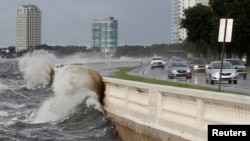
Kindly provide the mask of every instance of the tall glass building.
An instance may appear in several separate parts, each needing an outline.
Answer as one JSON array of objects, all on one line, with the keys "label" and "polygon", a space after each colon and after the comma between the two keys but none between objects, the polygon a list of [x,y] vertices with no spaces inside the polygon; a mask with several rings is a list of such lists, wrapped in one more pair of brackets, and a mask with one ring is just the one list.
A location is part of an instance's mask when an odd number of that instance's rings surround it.
[{"label": "tall glass building", "polygon": [[184,14],[184,10],[194,6],[199,3],[203,5],[204,5],[208,6],[209,0],[171,0],[171,43],[180,43],[184,40],[185,40],[187,36],[187,32],[186,29],[180,27],[180,25],[181,19],[185,18]]},{"label": "tall glass building", "polygon": [[113,18],[114,17],[108,17],[110,18],[100,19],[96,19],[92,24],[92,48],[99,48],[102,53],[104,53],[107,49],[112,50],[116,50],[118,45],[118,21]]},{"label": "tall glass building", "polygon": [[41,12],[39,8],[37,6],[33,5],[22,5],[18,7],[16,11],[16,52],[22,51],[23,50],[27,50],[27,49],[31,50],[41,44]]}]

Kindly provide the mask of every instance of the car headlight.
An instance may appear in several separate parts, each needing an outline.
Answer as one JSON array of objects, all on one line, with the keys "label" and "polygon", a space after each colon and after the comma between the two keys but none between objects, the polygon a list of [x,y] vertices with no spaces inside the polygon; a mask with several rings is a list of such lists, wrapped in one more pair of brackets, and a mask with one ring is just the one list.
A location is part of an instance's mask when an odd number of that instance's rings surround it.
[{"label": "car headlight", "polygon": [[239,75],[237,71],[235,71],[231,74],[234,75]]},{"label": "car headlight", "polygon": [[207,68],[208,68],[209,65],[204,66]]},{"label": "car headlight", "polygon": [[194,65],[194,69],[197,69],[198,67],[198,65]]},{"label": "car headlight", "polygon": [[213,72],[212,75],[216,77],[217,75],[217,77],[221,75],[218,75],[221,73],[218,72]]},{"label": "car headlight", "polygon": [[177,71],[176,70],[172,70],[172,73],[177,73]]},{"label": "car headlight", "polygon": [[188,74],[189,73],[192,71],[189,69],[186,70]]},{"label": "car headlight", "polygon": [[233,72],[232,75],[237,75],[237,72]]}]

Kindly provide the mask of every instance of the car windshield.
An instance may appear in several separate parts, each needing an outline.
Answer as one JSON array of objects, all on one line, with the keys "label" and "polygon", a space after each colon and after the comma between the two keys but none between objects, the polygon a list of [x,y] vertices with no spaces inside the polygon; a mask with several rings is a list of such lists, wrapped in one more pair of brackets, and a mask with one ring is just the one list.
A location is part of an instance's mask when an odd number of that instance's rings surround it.
[{"label": "car windshield", "polygon": [[[233,69],[233,66],[229,63],[225,63],[224,61],[222,69]],[[212,68],[215,69],[220,69],[221,67],[221,63],[213,63]]]},{"label": "car windshield", "polygon": [[172,67],[187,67],[187,64],[181,63],[172,63]]},{"label": "car windshield", "polygon": [[163,60],[163,58],[153,58],[153,60]]},{"label": "car windshield", "polygon": [[183,61],[183,59],[181,58],[173,58],[173,61]]},{"label": "car windshield", "polygon": [[226,60],[226,61],[231,63],[233,65],[244,65],[243,61],[241,60]]}]

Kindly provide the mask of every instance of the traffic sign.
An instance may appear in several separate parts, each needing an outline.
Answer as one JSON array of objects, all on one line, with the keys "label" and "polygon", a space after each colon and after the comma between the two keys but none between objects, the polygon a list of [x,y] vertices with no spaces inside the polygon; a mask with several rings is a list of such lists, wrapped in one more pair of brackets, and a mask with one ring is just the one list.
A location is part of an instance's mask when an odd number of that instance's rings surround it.
[{"label": "traffic sign", "polygon": [[220,19],[220,24],[219,31],[218,42],[231,42],[232,32],[233,23],[233,19]]}]

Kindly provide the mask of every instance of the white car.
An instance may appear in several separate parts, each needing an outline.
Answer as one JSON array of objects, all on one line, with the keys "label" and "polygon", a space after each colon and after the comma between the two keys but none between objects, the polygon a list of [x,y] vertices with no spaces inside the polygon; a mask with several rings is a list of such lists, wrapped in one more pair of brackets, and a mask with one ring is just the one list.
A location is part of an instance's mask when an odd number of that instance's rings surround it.
[{"label": "white car", "polygon": [[150,63],[151,67],[151,69],[159,67],[160,68],[164,69],[165,67],[165,62],[163,58],[164,57],[155,56],[157,57],[154,57],[152,58]]},{"label": "white car", "polygon": [[[220,73],[221,65],[221,61],[214,61],[212,62],[211,62],[206,70],[206,83],[214,84],[215,81],[219,81],[220,79]],[[223,64],[221,76],[221,81],[228,81],[229,84],[233,82],[235,84],[237,84],[237,72],[236,70],[230,62],[223,61]]]}]

